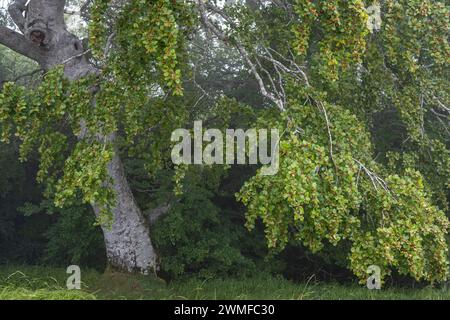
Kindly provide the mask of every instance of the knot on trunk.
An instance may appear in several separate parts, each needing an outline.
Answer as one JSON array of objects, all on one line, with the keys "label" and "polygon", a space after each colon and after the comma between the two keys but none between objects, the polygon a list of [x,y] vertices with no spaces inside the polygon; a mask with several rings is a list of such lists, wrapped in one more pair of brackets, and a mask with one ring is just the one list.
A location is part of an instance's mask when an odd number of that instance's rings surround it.
[{"label": "knot on trunk", "polygon": [[28,25],[25,31],[25,36],[34,44],[38,46],[45,46],[49,44],[50,40],[49,32],[46,25],[43,21],[40,20],[36,20],[29,24]]},{"label": "knot on trunk", "polygon": [[65,2],[60,0],[13,0],[8,8],[8,10],[12,19],[22,32],[27,40],[28,40],[34,45],[41,47],[48,47],[54,41],[53,36],[65,30],[64,13],[64,6]]}]

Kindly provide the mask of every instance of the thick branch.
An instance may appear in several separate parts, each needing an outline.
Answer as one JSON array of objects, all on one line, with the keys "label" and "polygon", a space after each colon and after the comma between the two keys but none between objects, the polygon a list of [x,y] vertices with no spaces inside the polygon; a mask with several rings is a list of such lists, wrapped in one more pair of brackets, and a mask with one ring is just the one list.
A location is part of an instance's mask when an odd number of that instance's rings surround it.
[{"label": "thick branch", "polygon": [[14,51],[31,59],[37,61],[39,61],[40,56],[36,49],[27,41],[23,35],[4,26],[0,26],[0,44],[2,44]]},{"label": "thick branch", "polygon": [[8,8],[8,13],[9,11],[10,16],[19,29],[23,32],[24,32],[25,24],[25,20],[24,13],[26,9],[27,0],[14,0]]}]

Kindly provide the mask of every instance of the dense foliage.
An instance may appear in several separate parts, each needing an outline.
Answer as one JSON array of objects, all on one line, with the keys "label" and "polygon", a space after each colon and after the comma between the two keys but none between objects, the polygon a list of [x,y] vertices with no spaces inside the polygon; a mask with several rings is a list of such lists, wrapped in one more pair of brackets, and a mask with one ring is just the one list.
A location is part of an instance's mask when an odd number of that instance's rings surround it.
[{"label": "dense foliage", "polygon": [[[96,257],[102,250],[100,233],[94,225],[111,219],[109,209],[115,200],[113,191],[104,185],[108,180],[107,165],[116,152],[123,156],[133,192],[141,208],[148,209],[167,202],[173,203],[168,213],[152,228],[152,235],[161,255],[161,269],[171,277],[196,274],[204,277],[245,274],[260,270],[275,272],[292,271],[295,260],[282,251],[313,253],[313,259],[347,267],[360,281],[366,281],[368,265],[381,266],[383,278],[394,272],[420,281],[439,282],[448,279],[448,179],[450,171],[448,117],[449,15],[445,1],[392,0],[384,1],[319,1],[305,0],[283,1],[284,7],[271,2],[257,6],[237,4],[209,10],[221,22],[209,25],[208,18],[195,3],[164,0],[131,0],[117,10],[108,0],[95,0],[87,23],[92,60],[101,72],[71,83],[64,76],[62,67],[48,71],[38,85],[5,83],[0,94],[0,131],[3,142],[10,142],[16,149],[1,145],[0,197],[9,199],[0,203],[0,240],[17,231],[8,228],[24,211],[28,218],[56,213],[57,217],[44,225],[46,240],[37,257],[28,260],[63,264],[69,262],[103,265]],[[192,128],[192,121],[200,119],[213,128],[278,128],[282,135],[279,142],[280,170],[275,176],[263,176],[259,168],[215,166],[174,167],[170,160],[170,132],[179,127]],[[11,196],[11,190],[19,190],[34,174],[45,187],[42,197]],[[368,27],[370,5],[380,8],[381,25]],[[85,204],[103,204],[104,212],[96,222]],[[25,166],[17,163],[17,152],[21,160],[30,159],[40,164],[25,175]],[[114,145],[108,137],[118,135]],[[1,68],[11,63],[2,59]]]}]

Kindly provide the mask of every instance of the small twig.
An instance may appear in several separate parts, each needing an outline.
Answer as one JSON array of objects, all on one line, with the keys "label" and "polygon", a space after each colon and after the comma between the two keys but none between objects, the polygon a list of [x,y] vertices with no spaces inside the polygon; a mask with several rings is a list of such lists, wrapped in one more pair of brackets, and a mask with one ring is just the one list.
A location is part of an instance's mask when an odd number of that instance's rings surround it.
[{"label": "small twig", "polygon": [[358,160],[353,158],[354,161],[359,165],[360,169],[360,171],[363,170],[369,178],[370,179],[373,186],[374,186],[375,190],[378,190],[377,185],[381,186],[388,194],[392,194],[389,188],[387,183],[380,177],[376,174],[370,170],[362,163]]},{"label": "small twig", "polygon": [[73,56],[61,62],[60,64],[66,64],[71,61],[75,59],[79,58],[92,51],[90,50],[92,49],[89,49],[79,54]]},{"label": "small twig", "polygon": [[116,35],[116,32],[113,32],[108,36],[104,50],[104,57],[105,59],[108,55],[109,51],[112,46],[112,41]]}]

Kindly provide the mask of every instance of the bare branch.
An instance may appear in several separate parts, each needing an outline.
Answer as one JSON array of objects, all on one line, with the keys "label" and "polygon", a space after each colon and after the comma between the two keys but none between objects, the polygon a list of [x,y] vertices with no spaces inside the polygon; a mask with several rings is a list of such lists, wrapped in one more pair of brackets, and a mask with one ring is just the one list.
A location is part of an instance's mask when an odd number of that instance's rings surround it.
[{"label": "bare branch", "polygon": [[[241,56],[249,67],[251,72],[255,78],[259,86],[261,94],[265,97],[272,101],[281,111],[285,111],[285,106],[282,99],[278,98],[268,91],[265,84],[263,79],[258,71],[257,65],[252,61],[249,54],[244,46],[236,39],[231,39],[217,26],[208,18],[207,13],[207,9],[204,0],[199,0],[197,1],[203,25],[210,31],[215,35],[222,41],[226,43],[231,43],[237,49]],[[223,11],[209,3],[207,3],[208,8],[221,15],[226,21],[232,21]]]},{"label": "bare branch", "polygon": [[435,96],[433,98],[436,100],[440,108],[444,111],[448,113],[450,113],[450,108],[448,108],[445,104],[440,101],[440,99]]},{"label": "bare branch", "polygon": [[358,160],[356,159],[352,159],[359,165],[360,169],[364,171],[371,181],[372,185],[373,185],[375,190],[379,190],[377,186],[381,186],[381,188],[389,194],[392,195],[387,183],[380,177],[375,173],[370,170],[362,163]]}]

